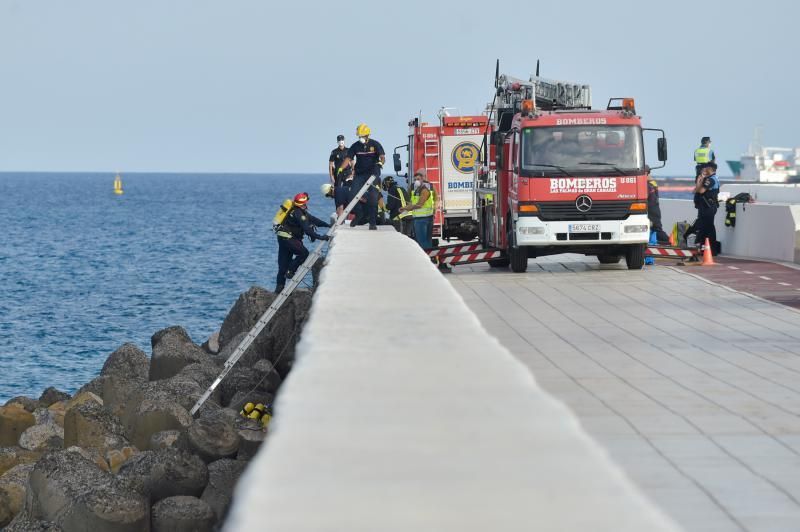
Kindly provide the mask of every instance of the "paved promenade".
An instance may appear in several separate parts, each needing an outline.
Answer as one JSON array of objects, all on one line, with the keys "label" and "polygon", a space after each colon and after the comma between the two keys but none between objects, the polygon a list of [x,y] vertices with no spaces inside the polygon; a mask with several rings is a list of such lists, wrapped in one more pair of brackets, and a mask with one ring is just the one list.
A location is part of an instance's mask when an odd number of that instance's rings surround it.
[{"label": "paved promenade", "polygon": [[602,444],[646,495],[689,531],[800,531],[800,311],[727,289],[661,265],[637,272],[618,266],[600,266],[595,259],[571,254],[531,261],[528,274],[516,274],[482,265],[459,267],[447,277],[490,333],[530,368],[541,387],[566,403],[591,435]]}]

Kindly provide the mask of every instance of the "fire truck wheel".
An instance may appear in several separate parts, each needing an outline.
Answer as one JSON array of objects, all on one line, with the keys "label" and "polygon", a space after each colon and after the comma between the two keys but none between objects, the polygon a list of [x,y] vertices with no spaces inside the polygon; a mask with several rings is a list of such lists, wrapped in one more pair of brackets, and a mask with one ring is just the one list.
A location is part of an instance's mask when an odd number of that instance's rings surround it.
[{"label": "fire truck wheel", "polygon": [[629,246],[626,250],[625,256],[627,268],[631,270],[637,270],[643,268],[645,256],[645,244],[635,244]]},{"label": "fire truck wheel", "polygon": [[501,257],[503,258],[491,259],[488,262],[489,266],[493,268],[506,268],[510,265],[510,261],[508,257]]},{"label": "fire truck wheel", "polygon": [[527,271],[528,259],[527,249],[523,247],[509,247],[509,258],[512,271],[516,273],[523,273]]},{"label": "fire truck wheel", "polygon": [[602,264],[616,264],[620,261],[621,257],[620,255],[606,254],[597,255],[598,261]]}]

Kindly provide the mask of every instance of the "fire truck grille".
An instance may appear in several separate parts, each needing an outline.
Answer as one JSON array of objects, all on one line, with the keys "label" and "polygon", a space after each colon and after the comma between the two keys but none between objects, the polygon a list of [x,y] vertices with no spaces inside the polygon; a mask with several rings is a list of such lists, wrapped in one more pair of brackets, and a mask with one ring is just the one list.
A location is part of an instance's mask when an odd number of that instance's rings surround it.
[{"label": "fire truck grille", "polygon": [[538,204],[539,212],[539,218],[544,221],[579,220],[618,220],[627,219],[631,203],[626,201],[596,201],[588,212],[582,213],[576,207],[575,202],[551,202]]}]

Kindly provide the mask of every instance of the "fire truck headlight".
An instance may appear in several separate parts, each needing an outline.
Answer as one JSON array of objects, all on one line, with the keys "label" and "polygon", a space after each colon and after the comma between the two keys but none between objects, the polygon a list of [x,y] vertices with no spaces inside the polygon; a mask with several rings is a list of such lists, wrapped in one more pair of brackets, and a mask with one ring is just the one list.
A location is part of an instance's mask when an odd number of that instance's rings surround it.
[{"label": "fire truck headlight", "polygon": [[520,227],[519,230],[520,234],[527,235],[542,235],[546,232],[544,227]]},{"label": "fire truck headlight", "polygon": [[628,225],[624,227],[624,232],[627,233],[643,233],[648,231],[649,230],[649,226],[645,225]]}]

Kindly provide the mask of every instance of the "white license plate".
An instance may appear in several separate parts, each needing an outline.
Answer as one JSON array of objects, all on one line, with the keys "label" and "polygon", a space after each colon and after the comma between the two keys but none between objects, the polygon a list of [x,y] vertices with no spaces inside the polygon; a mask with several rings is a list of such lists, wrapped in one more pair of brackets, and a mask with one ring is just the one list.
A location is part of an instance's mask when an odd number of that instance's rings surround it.
[{"label": "white license plate", "polygon": [[569,224],[569,232],[574,233],[600,232],[600,224]]}]

